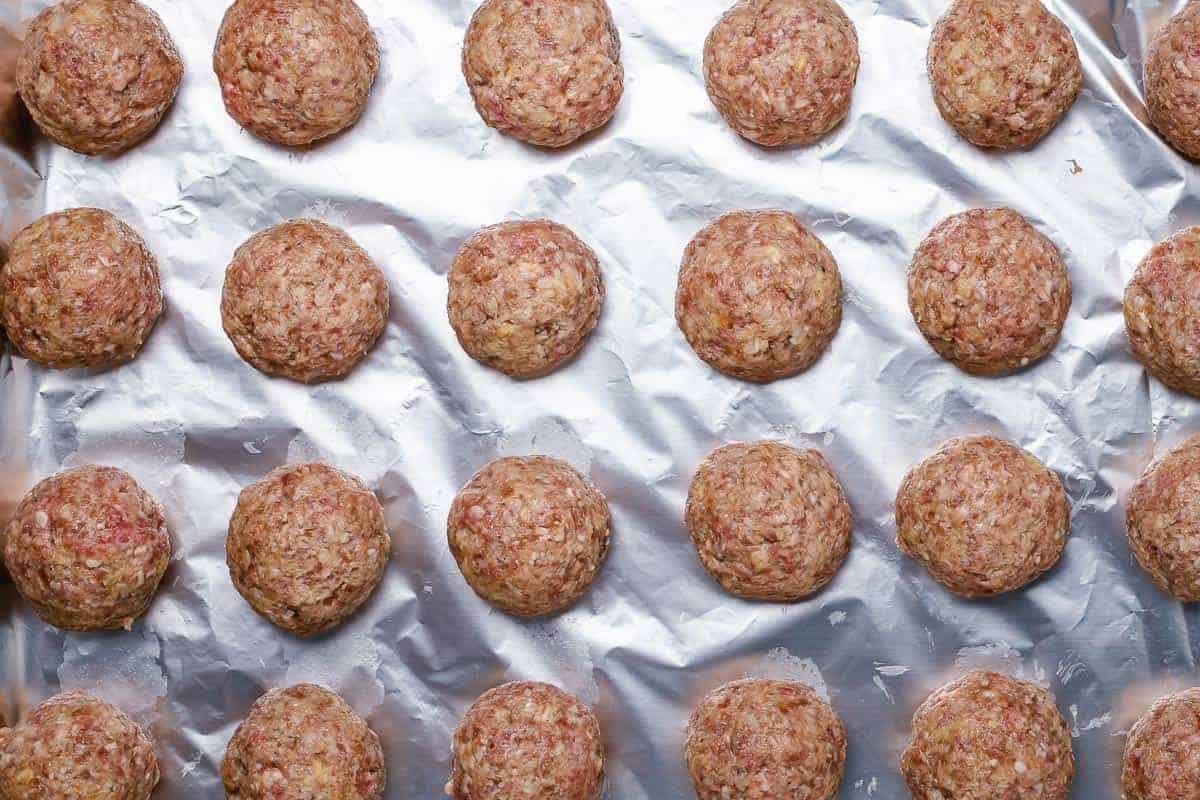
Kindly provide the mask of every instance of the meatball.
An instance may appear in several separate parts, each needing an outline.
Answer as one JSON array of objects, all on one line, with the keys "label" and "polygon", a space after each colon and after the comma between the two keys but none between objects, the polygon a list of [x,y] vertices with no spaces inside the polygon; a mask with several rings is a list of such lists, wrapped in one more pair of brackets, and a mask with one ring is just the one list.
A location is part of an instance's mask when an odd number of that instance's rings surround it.
[{"label": "meatball", "polygon": [[185,71],[178,52],[159,15],[136,0],[63,0],[43,10],[31,23],[19,56],[17,71],[17,89],[36,124],[47,136],[60,145],[87,155],[115,153],[129,148],[151,133],[173,102]]},{"label": "meatball", "polygon": [[1074,39],[1066,25],[1038,0],[955,0],[934,28],[928,52],[928,72],[936,105],[942,116],[963,138],[982,148],[1016,149],[1031,146],[1052,130],[1076,99],[1082,87],[1082,67]]},{"label": "meatball", "polygon": [[795,601],[824,588],[844,561],[851,544],[852,515],[838,480],[824,458],[815,450],[802,451],[780,443],[766,442],[729,444],[711,452],[701,465],[690,485],[685,514],[687,526],[705,568],[732,594],[751,599]]},{"label": "meatball", "polygon": [[487,125],[528,143],[549,148],[563,147],[608,123],[615,113],[624,89],[624,74],[620,59],[620,39],[606,0],[485,0],[475,12],[466,34],[462,58],[463,72],[477,109]]},{"label": "meatball", "polygon": [[1009,443],[990,436],[973,436],[947,440],[939,450],[913,467],[903,479],[894,504],[899,549],[921,562],[933,577],[955,593],[967,598],[1000,594],[1025,586],[1057,563],[1065,548],[1069,527],[1069,506],[1060,478],[1029,453]]},{"label": "meatball", "polygon": [[237,0],[227,10],[218,33],[213,62],[227,112],[240,125],[262,139],[284,146],[306,145],[327,138],[353,125],[362,114],[381,62],[378,43],[367,19],[353,0]]},{"label": "meatball", "polygon": [[226,553],[233,585],[255,610],[266,619],[284,629],[306,637],[338,625],[362,605],[379,584],[392,547],[379,501],[360,479],[323,463],[284,465],[242,491],[229,525]]},{"label": "meatball", "polygon": [[1200,753],[1195,746],[1200,737],[1200,688],[1192,688],[1158,700],[1128,733],[1123,758],[1122,787],[1125,800],[1200,800]]},{"label": "meatball", "polygon": [[1127,533],[1131,548],[1139,563],[1159,588],[1178,599],[1187,602],[1200,601],[1200,436],[1193,436],[1148,468],[1132,488],[1126,510]]},{"label": "meatball", "polygon": [[159,780],[159,767],[152,745],[143,732],[127,715],[106,702],[77,691],[70,691],[53,697],[34,708],[26,719],[11,729],[0,728],[0,796],[7,800],[148,800]]},{"label": "meatball", "polygon": [[59,628],[78,631],[128,628],[146,611],[169,562],[172,550],[166,523],[159,503],[141,488],[129,474],[117,468],[89,465],[63,471],[36,484],[20,503],[6,529],[4,559],[15,586],[44,621]]},{"label": "meatball", "polygon": [[467,582],[479,596],[513,615],[536,616],[559,612],[574,603],[593,582],[607,553],[610,540],[610,513],[605,497],[569,464],[547,456],[500,458],[488,464],[472,478],[453,501],[448,518],[448,545]]},{"label": "meatball", "polygon": [[1013,210],[1002,208],[971,210],[950,216],[935,227],[919,247],[908,270],[909,306],[916,325],[937,353],[966,372],[984,375],[1002,374],[1027,366],[1049,353],[1058,341],[1071,304],[1073,287],[1058,248]]},{"label": "meatball", "polygon": [[256,234],[238,248],[226,273],[221,302],[223,328],[241,356],[260,371],[306,383],[343,378],[365,357],[385,329],[390,304],[387,280],[368,254],[342,230],[314,219],[292,220]]},{"label": "meatball", "polygon": [[1153,247],[1138,267],[1126,289],[1124,297],[1124,314],[1127,333],[1134,354],[1154,377],[1171,388],[1200,398],[1200,338],[1196,332],[1200,330],[1200,226],[1186,228]]},{"label": "meatball", "polygon": [[239,800],[312,800],[317,797],[343,800],[380,800],[384,794],[387,774],[379,738],[339,695],[316,685],[301,684],[289,687],[272,689],[259,698],[230,741],[220,770],[227,797]]},{"label": "meatball", "polygon": [[599,723],[592,710],[575,698],[545,683],[514,682],[489,690],[472,705],[454,733],[452,745],[452,773],[444,791],[453,800],[599,800],[602,790],[605,756]]},{"label": "meatball", "polygon": [[7,263],[0,264],[0,317],[9,338],[26,358],[44,366],[59,369],[78,367],[104,368],[131,360],[138,353],[164,309],[156,261],[138,234],[107,211],[91,208],[78,208],[45,215],[20,231],[12,242]]},{"label": "meatball", "polygon": [[912,723],[912,740],[901,757],[901,770],[913,800],[944,800],[949,797],[971,800],[1003,798],[1014,800],[1067,800],[1074,774],[1074,761],[1069,730],[1049,692],[1033,684],[991,671],[975,670],[932,693],[917,710]]},{"label": "meatball", "polygon": [[1144,67],[1144,85],[1146,106],[1151,123],[1173,147],[1190,159],[1200,159],[1200,6],[1190,2],[1154,35],[1147,49]]},{"label": "meatball", "polygon": [[606,291],[596,254],[566,227],[545,220],[502,223],[478,232],[462,246],[451,266],[449,276],[448,317],[463,348],[473,359],[515,378],[531,378],[549,373],[576,355],[598,322]]},{"label": "meatball", "polygon": [[741,0],[720,19],[707,38],[704,50],[704,76],[709,97],[730,126],[741,136],[762,146],[801,145],[815,143],[840,124],[849,111],[860,62],[855,26],[835,0]]},{"label": "meatball", "polygon": [[696,354],[715,369],[746,381],[766,382],[795,375],[810,367],[828,346],[840,325],[842,284],[838,267],[831,253],[793,214],[780,210],[729,212],[700,231],[687,247],[682,262],[676,296],[676,321]]},{"label": "meatball", "polygon": [[781,800],[785,798],[832,800],[837,794],[843,776],[847,745],[845,729],[836,712],[809,687],[792,681],[749,679],[726,684],[707,695],[691,716],[686,727],[685,758],[698,800]]}]

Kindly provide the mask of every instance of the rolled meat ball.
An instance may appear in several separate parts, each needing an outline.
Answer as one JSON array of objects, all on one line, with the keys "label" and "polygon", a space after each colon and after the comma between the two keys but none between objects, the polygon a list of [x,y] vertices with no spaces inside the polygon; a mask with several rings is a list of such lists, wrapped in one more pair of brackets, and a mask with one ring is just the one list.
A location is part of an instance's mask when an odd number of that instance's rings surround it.
[{"label": "rolled meat ball", "polygon": [[1129,544],[1138,562],[1157,587],[1179,600],[1186,602],[1200,602],[1200,436],[1193,436],[1148,467],[1131,489],[1126,507],[1126,525]]},{"label": "rolled meat ball", "polygon": [[387,774],[379,737],[341,697],[329,690],[309,683],[270,690],[257,700],[230,740],[220,769],[227,799],[236,800],[382,800],[386,786]]},{"label": "rolled meat ball", "polygon": [[172,38],[158,15],[138,0],[62,0],[45,8],[30,24],[17,61],[17,87],[28,111],[42,132],[58,144],[86,155],[114,154],[128,149],[153,132],[175,99],[185,69]]},{"label": "rolled meat ball", "polygon": [[117,468],[91,465],[65,470],[36,484],[19,504],[4,536],[4,560],[18,590],[45,622],[63,629],[78,631],[129,628],[148,608],[169,562],[172,548],[162,508],[129,474]]},{"label": "rolled meat ball", "polygon": [[477,361],[515,378],[535,378],[556,370],[580,351],[598,322],[605,297],[603,276],[596,254],[567,227],[545,220],[502,223],[482,230],[465,242],[453,261],[449,274],[448,317],[463,349]]},{"label": "rolled meat ball", "polygon": [[590,482],[564,461],[541,456],[499,458],[482,468],[457,495],[451,506],[447,525],[449,547],[466,581],[479,596],[509,613],[524,616],[540,616],[564,610],[581,597],[595,579],[607,553],[610,540],[610,514],[606,499]]},{"label": "rolled meat ball", "polygon": [[306,383],[344,378],[365,358],[385,329],[390,306],[389,289],[385,275],[364,250],[342,230],[316,219],[291,220],[256,234],[239,247],[227,269],[221,299],[222,326],[241,357],[262,372]]},{"label": "rolled meat ball", "polygon": [[732,594],[750,599],[796,601],[826,586],[843,563],[851,545],[852,515],[837,477],[818,451],[800,450],[776,441],[724,445],[708,455],[691,482],[684,518],[704,567]]},{"label": "rolled meat ball", "polygon": [[741,136],[765,147],[814,144],[839,125],[849,113],[860,62],[856,27],[836,0],[739,0],[715,25],[705,42],[703,68],[708,96],[730,126]]},{"label": "rolled meat ball", "polygon": [[912,738],[901,757],[901,771],[913,800],[1012,798],[1016,800],[1067,800],[1075,773],[1070,731],[1049,692],[1034,684],[992,671],[974,670],[932,693],[917,710],[912,723]]},{"label": "rolled meat ball", "polygon": [[486,124],[527,143],[550,148],[563,147],[610,122],[624,92],[624,72],[620,57],[620,38],[606,0],[485,0],[474,13],[465,36],[461,67],[476,108]]},{"label": "rolled meat ball", "polygon": [[847,746],[845,727],[835,711],[809,687],[798,682],[760,679],[748,679],[726,684],[707,695],[690,716],[685,733],[684,757],[698,800],[779,800],[783,798],[804,798],[808,800],[831,800],[836,797],[843,777]]},{"label": "rolled meat ball", "polygon": [[452,743],[452,773],[444,791],[453,800],[601,800],[606,754],[599,723],[593,711],[577,699],[550,684],[515,681],[489,690],[473,703],[455,731]]},{"label": "rolled meat ball", "polygon": [[392,547],[379,500],[359,478],[325,464],[309,463],[282,466],[242,491],[229,525],[226,543],[227,560],[234,587],[260,615],[281,628],[306,637],[339,625],[365,602],[380,583]]},{"label": "rolled meat ball", "polygon": [[69,691],[51,698],[34,708],[25,719],[12,728],[0,728],[0,796],[7,800],[149,800],[160,778],[158,762],[151,743],[139,726],[121,711],[107,702],[78,691]]},{"label": "rolled meat ball", "polygon": [[57,369],[84,367],[98,369],[128,362],[138,354],[164,309],[157,262],[139,235],[107,211],[91,208],[77,208],[48,214],[21,230],[14,238],[6,262],[0,265],[0,319],[10,340],[25,357],[38,364]]},{"label": "rolled meat ball", "polygon": [[988,435],[949,439],[937,451],[913,467],[903,479],[894,504],[899,549],[919,561],[935,579],[955,593],[968,598],[994,595],[1022,588],[1055,565],[1063,555],[1069,531],[1069,505],[1060,478],[1029,453],[1007,442]]},{"label": "rolled meat ball", "polygon": [[365,15],[353,0],[235,0],[226,12],[219,30],[212,63],[218,79],[226,110],[233,119],[257,137],[283,146],[301,146],[324,140],[353,125],[363,113],[380,65],[380,47]]}]

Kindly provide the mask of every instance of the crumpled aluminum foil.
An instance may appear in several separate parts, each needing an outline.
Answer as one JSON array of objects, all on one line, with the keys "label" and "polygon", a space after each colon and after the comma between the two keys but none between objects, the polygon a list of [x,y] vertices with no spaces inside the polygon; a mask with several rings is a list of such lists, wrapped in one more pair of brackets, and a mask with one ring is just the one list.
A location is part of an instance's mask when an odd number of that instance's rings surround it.
[{"label": "crumpled aluminum foil", "polygon": [[[169,310],[137,361],[106,373],[44,371],[11,354],[0,357],[0,515],[37,479],[73,463],[102,462],[127,468],[167,506],[177,553],[150,613],[127,634],[68,634],[43,626],[8,586],[0,587],[0,688],[8,718],[64,687],[83,687],[117,702],[149,728],[163,764],[162,799],[220,797],[219,765],[227,741],[257,695],[272,686],[312,679],[342,692],[385,741],[391,799],[440,797],[455,723],[478,693],[505,679],[549,679],[598,706],[609,748],[607,797],[624,800],[692,798],[681,754],[684,723],[696,700],[720,682],[748,674],[794,675],[825,690],[849,728],[850,750],[841,798],[906,796],[897,766],[913,709],[928,691],[967,665],[997,665],[1051,687],[1073,728],[1078,770],[1073,798],[1117,798],[1122,733],[1155,695],[1196,679],[1197,615],[1154,589],[1133,562],[1123,531],[1123,495],[1149,461],[1196,430],[1197,402],[1149,381],[1127,347],[1119,305],[1126,280],[1152,243],[1200,217],[1190,166],[1149,130],[1140,96],[1142,52],[1152,33],[1184,3],[1149,0],[1049,0],[1075,33],[1085,68],[1085,90],[1059,127],[1033,150],[998,156],[960,141],[933,108],[924,67],[927,40],[944,0],[843,0],[860,34],[863,63],[849,121],[814,148],[768,151],[737,139],[708,102],[700,75],[703,38],[730,0],[610,0],[622,37],[628,91],[612,125],[565,152],[537,151],[487,129],[475,113],[458,67],[462,36],[477,0],[359,0],[384,45],[383,67],[365,118],[349,132],[318,148],[288,151],[254,140],[224,113],[209,57],[225,2],[147,0],[163,16],[188,65],[182,93],[157,134],[120,158],[84,158],[39,139],[0,146],[0,242],[43,212],[79,205],[105,206],[141,232],[160,260]],[[716,374],[692,355],[672,319],[676,273],[685,244],[702,225],[727,209],[785,206],[804,218],[838,257],[846,287],[845,320],[828,354],[804,376],[756,387]],[[223,555],[224,530],[240,488],[285,461],[320,457],[366,478],[384,501],[396,551],[379,592],[346,626],[313,641],[296,640],[259,619],[232,589]],[[1062,475],[1073,503],[1072,535],[1061,565],[1027,590],[984,602],[955,599],[895,549],[891,503],[903,472],[947,437],[985,430],[1024,445]],[[700,567],[681,520],[688,480],[704,454],[723,442],[766,437],[820,447],[842,479],[857,518],[851,556],[826,592],[794,606],[744,602],[725,595]],[[304,213],[343,224],[386,270],[393,291],[390,324],[381,344],[347,381],[310,388],[262,376],[238,359],[219,326],[218,295],[232,250],[256,230]],[[934,356],[907,313],[904,273],[913,249],[940,218],[972,205],[1016,207],[1063,249],[1075,288],[1062,343],[1038,366],[1004,379],[970,378]],[[615,521],[612,555],[585,601],[556,619],[525,623],[490,609],[466,587],[445,545],[444,522],[453,495],[475,470],[497,455],[531,452],[560,455],[590,475],[610,499]],[[513,382],[472,362],[459,348],[445,317],[446,271],[458,244],[477,228],[508,218],[545,216],[569,225],[601,255],[609,294],[599,328],[577,362],[541,381]],[[0,6],[0,71],[20,25],[50,0],[5,0]]]}]

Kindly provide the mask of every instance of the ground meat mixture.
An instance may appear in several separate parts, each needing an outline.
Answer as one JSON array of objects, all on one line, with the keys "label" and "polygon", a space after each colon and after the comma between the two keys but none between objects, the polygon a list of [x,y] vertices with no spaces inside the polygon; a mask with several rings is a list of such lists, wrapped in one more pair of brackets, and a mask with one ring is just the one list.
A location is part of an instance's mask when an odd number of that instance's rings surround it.
[{"label": "ground meat mixture", "polygon": [[175,98],[183,75],[184,67],[173,41],[158,15],[137,0],[64,0],[46,8],[32,21],[18,59],[17,86],[23,100],[40,129],[56,143],[86,155],[122,152],[147,136],[157,125]]},{"label": "ground meat mixture", "polygon": [[908,271],[909,306],[916,324],[937,353],[969,373],[998,374],[1016,370],[1044,357],[1057,343],[1072,301],[1072,284],[1057,247],[1012,209],[973,209],[949,217],[937,225],[918,248]]},{"label": "ground meat mixture", "polygon": [[513,615],[532,616],[555,613],[574,603],[591,585],[607,553],[610,540],[610,513],[606,499],[594,486],[567,463],[547,456],[501,458],[491,462],[476,474],[453,500],[448,519],[448,544],[467,582],[481,597]]},{"label": "ground meat mixture", "polygon": [[463,348],[473,359],[516,378],[536,377],[552,371],[576,354],[597,324],[605,296],[605,286],[596,254],[566,227],[545,220],[502,223],[478,232],[462,246],[449,271],[448,316]]},{"label": "ground meat mixture", "polygon": [[259,698],[230,741],[220,770],[227,798],[234,800],[380,800],[384,794],[387,773],[379,738],[343,699],[327,689],[309,683],[271,690]]},{"label": "ground meat mixture", "polygon": [[676,297],[676,320],[697,355],[715,369],[744,380],[765,382],[794,375],[810,367],[827,347],[840,325],[842,312],[842,282],[833,254],[794,215],[782,210],[738,211],[724,215],[700,231],[687,247],[682,261]]},{"label": "ground meat mixture", "polygon": [[1126,508],[1127,533],[1131,548],[1139,563],[1160,589],[1185,602],[1200,602],[1200,436],[1194,436],[1150,466],[1132,488]]},{"label": "ground meat mixture", "polygon": [[808,596],[828,584],[850,550],[852,522],[851,511],[836,476],[819,452],[799,450],[777,442],[729,444],[710,453],[693,478],[688,495],[685,515],[688,528],[704,566],[729,592],[741,597],[766,600],[793,601]]},{"label": "ground meat mixture", "polygon": [[320,141],[354,124],[363,112],[380,64],[379,45],[366,17],[353,0],[236,0],[226,13],[218,33],[213,62],[228,114],[254,135],[279,145],[298,146]]},{"label": "ground meat mixture", "polygon": [[799,145],[815,143],[842,122],[848,113],[860,63],[857,34],[852,22],[835,0],[741,0],[713,27],[704,48],[704,74],[709,97],[730,126],[743,137],[764,146]]},{"label": "ground meat mixture", "polygon": [[928,72],[936,105],[944,118],[967,140],[980,147],[1008,149],[1027,147],[1044,137],[1053,128],[1078,97],[1082,84],[1082,68],[1075,42],[1067,26],[1038,0],[955,0],[934,29],[928,53]]},{"label": "ground meat mixture", "polygon": [[1124,298],[1124,314],[1128,338],[1134,353],[1152,375],[1170,388],[1200,397],[1200,227],[1189,227],[1175,234],[1152,248],[1138,267],[1126,290]]},{"label": "ground meat mixture", "polygon": [[391,549],[380,502],[359,478],[321,463],[284,465],[242,491],[229,526],[225,552],[234,586],[256,611],[273,623],[298,635],[311,635],[336,626],[361,606],[380,583]]},{"label": "ground meat mixture", "polygon": [[444,791],[453,800],[600,800],[606,758],[599,723],[591,709],[558,688],[542,683],[516,682],[503,685],[484,693],[470,708],[454,733],[452,748],[452,773]]},{"label": "ground meat mixture", "polygon": [[127,628],[145,612],[168,565],[172,548],[161,506],[127,473],[112,467],[83,466],[61,472],[38,483],[22,500],[6,529],[4,560],[18,590],[44,621],[60,628],[76,631]]},{"label": "ground meat mixture", "polygon": [[139,351],[162,312],[163,298],[156,261],[141,238],[109,212],[91,208],[78,208],[46,215],[20,231],[12,242],[7,263],[0,264],[0,316],[9,338],[24,356],[41,365],[61,369],[77,367],[103,368],[131,360]]},{"label": "ground meat mixture", "polygon": [[727,684],[710,693],[694,711],[686,727],[685,758],[698,800],[832,800],[837,794],[843,775],[847,746],[845,728],[834,710],[809,687],[796,682],[758,679],[748,679]]},{"label": "ground meat mixture", "polygon": [[917,710],[912,722],[912,739],[901,758],[901,769],[913,800],[1067,800],[1075,772],[1070,733],[1049,692],[1033,684],[991,671],[975,670],[932,693]]},{"label": "ground meat mixture", "polygon": [[1007,442],[987,435],[949,439],[939,450],[912,468],[903,480],[894,503],[899,549],[922,563],[933,577],[952,591],[964,597],[989,596],[1021,588],[1055,565],[1064,551],[1069,529],[1069,506],[1060,478],[1031,454]]},{"label": "ground meat mixture", "polygon": [[125,714],[108,703],[80,692],[73,691],[55,696],[34,708],[27,718],[11,729],[0,729],[0,798],[7,800],[148,800],[159,780],[159,767],[152,745],[139,727]]},{"label": "ground meat mixture", "polygon": [[1125,800],[1200,800],[1200,712],[1200,688],[1192,688],[1158,700],[1130,731],[1127,737],[1123,760],[1122,787]]},{"label": "ground meat mixture", "polygon": [[385,329],[390,304],[387,280],[368,254],[342,230],[314,219],[292,220],[256,234],[238,248],[226,273],[221,303],[223,327],[241,356],[260,371],[307,383],[345,377],[367,354]]},{"label": "ground meat mixture", "polygon": [[1148,46],[1144,68],[1145,100],[1150,121],[1169,143],[1188,158],[1200,160],[1200,5],[1189,3],[1158,31]]},{"label": "ground meat mixture", "polygon": [[463,49],[462,69],[478,111],[486,124],[523,141],[545,147],[563,147],[607,123],[615,113],[624,90],[624,74],[620,59],[620,39],[606,0],[485,0],[475,13],[468,28]]}]

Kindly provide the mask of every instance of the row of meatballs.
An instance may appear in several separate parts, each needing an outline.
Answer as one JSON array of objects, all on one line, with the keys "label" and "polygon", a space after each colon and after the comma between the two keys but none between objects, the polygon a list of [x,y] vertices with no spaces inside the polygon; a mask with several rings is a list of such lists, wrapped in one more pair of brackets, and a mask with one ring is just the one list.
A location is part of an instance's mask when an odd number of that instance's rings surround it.
[{"label": "row of meatballs", "polygon": [[[381,580],[392,550],[381,503],[360,479],[324,463],[301,463],[279,467],[241,491],[227,530],[226,553],[232,583],[253,609],[270,622],[297,635],[311,635],[337,626],[365,602]],[[171,539],[161,506],[128,473],[116,468],[90,465],[66,470],[39,482],[19,503],[12,520],[0,531],[3,560],[19,592],[45,622],[67,630],[127,629],[148,609],[172,555]],[[1021,588],[1052,568],[1063,555],[1069,532],[1069,502],[1058,476],[1027,451],[987,435],[952,439],[911,469],[900,485],[894,504],[898,546],[948,589],[965,598],[992,596]],[[818,451],[766,441],[725,445],[708,454],[691,481],[683,517],[703,567],[732,595],[749,599],[794,603],[830,583],[851,551],[852,513],[833,469]],[[605,495],[568,463],[545,456],[497,458],[474,475],[453,500],[447,518],[447,543],[466,581],[480,597],[510,614],[528,617],[559,613],[577,601],[597,577],[611,545],[611,515]],[[1200,601],[1200,508],[1193,489],[1200,481],[1200,437],[1193,437],[1150,466],[1134,485],[1127,501],[1127,533],[1133,555],[1158,587],[1181,601]]]},{"label": "row of meatballs", "polygon": [[[832,341],[842,321],[843,285],[835,256],[794,214],[780,210],[730,212],[704,227],[687,246],[679,272],[675,311],[677,324],[698,356],[718,371],[761,383],[791,376],[810,368]],[[1071,304],[1071,281],[1059,249],[1016,211],[1000,208],[967,210],[942,220],[917,248],[907,275],[909,306],[917,327],[938,354],[971,374],[1008,374],[1049,354],[1058,341]],[[305,382],[342,378],[367,355],[386,327],[390,291],[383,272],[345,232],[324,222],[301,218],[258,233],[238,248],[227,270],[220,304],[224,328],[240,356],[263,372]],[[137,233],[105,210],[73,209],[44,216],[19,232],[0,271],[0,323],[23,356],[53,368],[110,366],[134,358],[162,312],[163,300],[156,260]],[[581,349],[600,319],[606,286],[596,253],[566,227],[546,220],[508,222],[483,229],[464,243],[449,268],[448,318],[464,350],[478,361],[517,379],[542,376],[564,364]],[[1154,246],[1138,267],[1125,292],[1124,313],[1132,352],[1167,386],[1200,396],[1200,306],[1195,297],[1200,275],[1200,227],[1190,227]]]},{"label": "row of meatballs", "polygon": [[[380,65],[380,48],[367,19],[353,0],[236,0],[224,14],[212,60],[228,113],[255,136],[286,146],[307,145],[343,131],[361,116]],[[35,18],[19,59],[18,90],[38,125],[52,140],[86,154],[124,150],[151,133],[173,101],[184,71],[178,52],[159,16],[135,0],[63,0]],[[610,122],[625,90],[619,35],[606,0],[485,0],[467,26],[461,66],[478,111],[488,125],[536,146],[563,147]],[[860,65],[857,29],[836,0],[740,0],[719,20],[704,43],[703,70],[708,95],[735,132],[762,146],[813,144],[837,127],[848,115]],[[1070,29],[1037,0],[953,0],[932,33],[926,62],[932,93],[939,112],[964,138],[981,147],[1008,149],[1031,146],[1047,134],[1075,101],[1083,84],[1080,58]],[[1172,145],[1189,157],[1200,157],[1200,8],[1188,5],[1153,38],[1144,64],[1144,82],[1149,119]]]},{"label": "row of meatballs", "polygon": [[[913,800],[1027,798],[1031,800],[1067,800],[1075,773],[1070,731],[1051,694],[1039,685],[996,672],[975,669],[932,693],[917,709],[899,767]],[[720,686],[702,699],[688,720],[682,754],[698,800],[833,800],[842,784],[847,750],[847,733],[836,711],[809,686],[791,681],[750,678]],[[487,691],[469,708],[452,737],[452,772],[443,790],[453,800],[601,800],[607,754],[595,711],[571,695],[546,683],[512,682]],[[226,797],[239,800],[382,799],[387,776],[381,740],[339,695],[311,683],[270,690],[258,699],[228,744],[221,768]],[[0,728],[0,796],[13,800],[149,800],[160,776],[151,740],[127,715],[105,701],[74,690],[46,700],[13,729]],[[1124,800],[1183,800],[1194,797],[1200,782],[1200,768],[1191,753],[1200,734],[1200,687],[1161,697],[1128,732],[1120,780]]]}]

